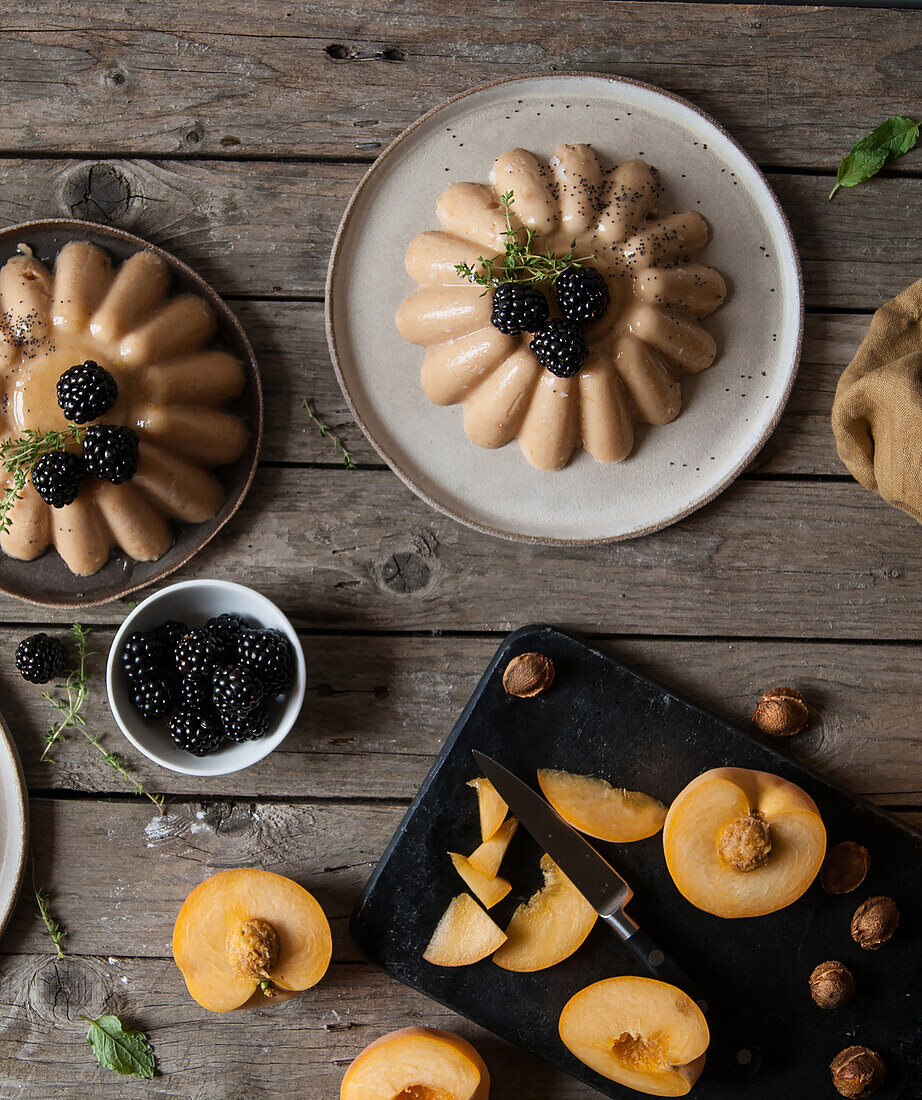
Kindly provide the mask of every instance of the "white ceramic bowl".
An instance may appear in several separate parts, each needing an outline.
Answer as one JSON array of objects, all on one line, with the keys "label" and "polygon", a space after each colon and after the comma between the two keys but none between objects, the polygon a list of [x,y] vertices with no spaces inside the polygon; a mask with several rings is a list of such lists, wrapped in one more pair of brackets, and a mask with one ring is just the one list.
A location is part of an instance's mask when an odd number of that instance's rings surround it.
[{"label": "white ceramic bowl", "polygon": [[[282,742],[294,724],[301,710],[306,686],[306,665],[298,636],[291,623],[275,604],[250,588],[224,580],[192,580],[174,584],[146,598],[126,618],[115,636],[109,651],[107,667],[107,688],[110,708],[119,727],[128,740],[147,757],[170,770],[189,775],[214,776],[239,771],[264,758]],[[295,663],[295,680],[288,693],[271,703],[269,731],[262,739],[236,744],[229,743],[210,755],[197,757],[177,747],[169,736],[168,721],[147,722],[138,715],[129,699],[129,682],[119,663],[118,656],[129,633],[153,628],[170,619],[186,622],[192,627],[202,626],[208,619],[223,613],[237,613],[258,627],[280,630],[290,641]]]}]

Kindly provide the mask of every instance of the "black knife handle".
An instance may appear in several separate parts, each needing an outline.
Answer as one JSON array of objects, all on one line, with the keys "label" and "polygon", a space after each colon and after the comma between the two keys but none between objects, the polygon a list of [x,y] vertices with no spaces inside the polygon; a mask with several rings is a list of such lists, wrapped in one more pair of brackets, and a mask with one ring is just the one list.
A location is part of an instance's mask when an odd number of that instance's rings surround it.
[{"label": "black knife handle", "polygon": [[698,1005],[707,1019],[711,1036],[711,1044],[726,1065],[737,1075],[749,1077],[759,1071],[762,1058],[761,1049],[739,1034],[730,1016],[721,1010],[697,986],[681,967],[656,944],[622,911],[610,917],[603,917],[618,933],[627,948],[648,972],[655,978],[678,987],[688,994]]}]

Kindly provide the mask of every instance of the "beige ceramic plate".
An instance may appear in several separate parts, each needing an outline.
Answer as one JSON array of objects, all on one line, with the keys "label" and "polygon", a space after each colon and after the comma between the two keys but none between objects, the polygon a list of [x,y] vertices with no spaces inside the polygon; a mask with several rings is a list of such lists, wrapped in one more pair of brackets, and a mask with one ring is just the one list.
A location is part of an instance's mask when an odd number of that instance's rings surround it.
[{"label": "beige ceramic plate", "polygon": [[26,789],[17,752],[4,720],[0,717],[0,935],[6,926],[18,895],[25,867],[28,838],[28,831],[26,807],[27,801]]},{"label": "beige ceramic plate", "polygon": [[[647,533],[674,522],[713,498],[745,468],[774,429],[794,381],[802,332],[802,289],[798,260],[787,222],[762,174],[729,135],[690,103],[648,85],[591,74],[552,74],[506,80],[457,97],[420,119],[385,151],[366,176],[347,209],[335,243],[328,276],[327,331],[337,376],[361,427],[393,470],[427,502],[468,526],[508,538],[569,543],[615,540]],[[416,233],[436,227],[435,204],[440,193],[451,181],[486,181],[496,155],[519,145],[547,157],[563,142],[591,144],[609,163],[641,155],[660,170],[665,189],[659,210],[697,210],[711,222],[712,237],[700,260],[721,270],[730,288],[727,303],[704,323],[719,341],[716,365],[694,378],[683,378],[684,409],[676,421],[663,427],[638,429],[634,454],[621,464],[601,465],[583,451],[563,470],[547,474],[529,467],[515,442],[497,451],[481,450],[464,435],[461,407],[438,407],[427,401],[419,380],[423,351],[401,340],[393,319],[401,300],[415,288],[402,264],[407,244]]]},{"label": "beige ceramic plate", "polygon": [[0,552],[0,591],[37,604],[61,607],[85,607],[107,602],[149,585],[175,571],[210,541],[239,508],[255,474],[262,433],[262,397],[260,379],[253,349],[238,319],[212,288],[188,266],[170,254],[123,230],[76,220],[51,220],[26,223],[0,230],[0,266],[16,252],[18,243],[28,244],[38,258],[50,267],[62,246],[70,240],[88,240],[105,249],[118,263],[142,249],[156,253],[169,267],[171,274],[170,295],[188,291],[206,299],[215,311],[219,330],[211,346],[228,350],[243,363],[248,383],[239,401],[230,407],[245,419],[251,432],[247,452],[234,464],[214,470],[228,492],[225,503],[215,519],[199,525],[184,525],[173,521],[174,545],[156,562],[137,562],[116,552],[104,568],[90,577],[76,577],[52,549],[34,562],[19,562]]}]

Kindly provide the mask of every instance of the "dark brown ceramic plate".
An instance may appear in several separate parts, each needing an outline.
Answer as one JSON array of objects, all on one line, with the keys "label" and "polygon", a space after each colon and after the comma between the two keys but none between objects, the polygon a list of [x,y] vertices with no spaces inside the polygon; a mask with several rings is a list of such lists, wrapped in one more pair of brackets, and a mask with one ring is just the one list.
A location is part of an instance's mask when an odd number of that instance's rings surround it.
[{"label": "dark brown ceramic plate", "polygon": [[92,606],[111,601],[156,582],[177,570],[207,544],[238,510],[253,480],[261,444],[263,413],[261,382],[253,349],[237,317],[207,283],[188,266],[169,253],[123,230],[78,220],[63,219],[28,222],[0,230],[0,266],[15,253],[19,244],[27,244],[41,261],[51,268],[60,249],[70,240],[87,240],[107,250],[117,264],[140,250],[152,251],[165,261],[172,275],[170,294],[189,292],[205,298],[214,309],[219,326],[213,346],[230,352],[242,362],[248,379],[243,395],[230,409],[245,419],[250,433],[247,451],[236,463],[214,470],[228,493],[222,509],[212,521],[197,525],[173,523],[174,541],[169,551],[156,562],[137,562],[116,551],[103,569],[89,577],[74,576],[53,549],[34,562],[20,562],[0,553],[0,592],[37,604],[64,608]]}]

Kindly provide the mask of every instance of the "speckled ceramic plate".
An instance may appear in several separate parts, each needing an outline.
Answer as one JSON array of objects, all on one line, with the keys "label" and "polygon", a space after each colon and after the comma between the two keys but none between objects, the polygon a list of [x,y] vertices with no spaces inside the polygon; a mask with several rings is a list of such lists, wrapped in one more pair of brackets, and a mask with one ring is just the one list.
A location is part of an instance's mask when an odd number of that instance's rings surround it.
[{"label": "speckled ceramic plate", "polygon": [[[707,502],[735,479],[766,441],[784,408],[796,371],[802,332],[802,287],[797,255],[786,219],[760,171],[727,133],[691,104],[659,89],[627,80],[590,74],[548,74],[497,82],[453,99],[420,119],[386,150],[365,177],[348,207],[336,238],[328,276],[327,329],[336,373],[359,424],[394,471],[428,503],[469,526],[506,538],[568,544],[629,538],[669,525]],[[642,156],[659,169],[664,186],[659,211],[698,210],[711,224],[711,240],[699,259],[721,271],[729,287],[727,302],[704,323],[718,341],[720,355],[710,370],[682,379],[683,410],[675,422],[658,428],[638,427],[634,452],[624,463],[603,465],[581,450],[563,470],[547,473],[530,468],[515,441],[498,450],[481,450],[464,435],[461,406],[439,407],[428,402],[419,380],[423,351],[403,341],[393,321],[399,303],[416,288],[403,269],[407,243],[419,232],[437,227],[435,201],[450,181],[487,181],[495,156],[518,145],[546,157],[561,143],[590,143],[607,164]]]},{"label": "speckled ceramic plate", "polygon": [[123,230],[83,221],[62,219],[30,222],[0,230],[0,267],[15,253],[20,242],[29,245],[40,260],[50,267],[63,245],[72,240],[88,240],[105,249],[117,264],[140,250],[154,251],[169,267],[171,274],[170,294],[189,292],[206,299],[215,311],[219,328],[215,340],[210,345],[228,351],[242,361],[248,381],[240,399],[230,408],[245,419],[250,433],[247,451],[236,463],[214,470],[227,492],[225,503],[213,521],[196,525],[173,522],[174,543],[164,556],[153,562],[137,562],[116,551],[102,570],[89,577],[76,577],[52,549],[34,562],[20,562],[0,553],[0,591],[36,604],[60,607],[84,607],[105,603],[152,584],[177,570],[217,534],[239,508],[255,473],[261,440],[263,412],[261,384],[254,352],[238,319],[212,288],[188,266],[169,253]]},{"label": "speckled ceramic plate", "polygon": [[4,930],[16,901],[24,873],[28,842],[27,793],[18,755],[4,720],[0,716],[0,935]]}]

